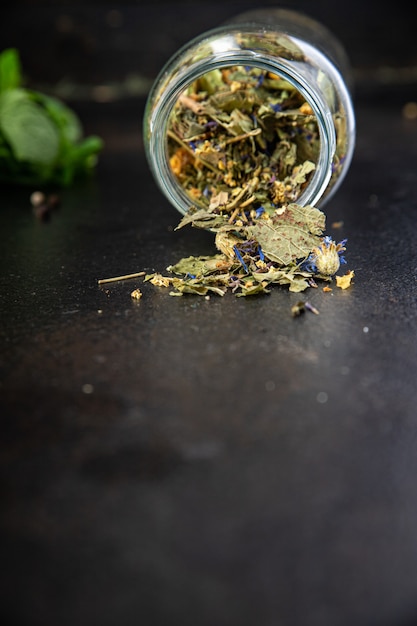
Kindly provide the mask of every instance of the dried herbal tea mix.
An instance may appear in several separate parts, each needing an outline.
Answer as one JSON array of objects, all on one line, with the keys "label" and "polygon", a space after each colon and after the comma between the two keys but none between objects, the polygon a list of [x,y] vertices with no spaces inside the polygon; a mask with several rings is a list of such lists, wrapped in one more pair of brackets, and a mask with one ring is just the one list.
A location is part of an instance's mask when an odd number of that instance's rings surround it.
[{"label": "dried herbal tea mix", "polygon": [[[238,218],[221,204],[204,209],[191,208],[178,225],[177,229],[189,224],[195,227],[210,229],[215,235],[215,242],[218,253],[211,256],[187,257],[167,268],[171,275],[166,276],[156,273],[146,275],[144,279],[158,286],[173,288],[169,295],[180,295],[191,293],[205,296],[213,293],[223,296],[228,290],[240,297],[270,292],[270,286],[274,284],[287,285],[292,292],[300,292],[310,287],[317,287],[316,279],[330,281],[345,261],[344,255],[346,240],[336,243],[328,236],[323,236],[325,228],[325,214],[316,208],[293,203],[267,211],[262,206],[256,210],[243,210]],[[354,275],[351,271],[343,284],[348,285]]]},{"label": "dried herbal tea mix", "polygon": [[279,76],[255,67],[233,66],[228,68],[212,70],[194,81],[179,98],[170,117],[168,128],[168,152],[171,171],[194,205],[209,208],[221,204],[223,212],[245,221],[246,209],[258,210],[261,206],[268,213],[273,213],[276,208],[296,201],[314,173],[320,149],[320,140],[317,122],[310,106],[294,86]]},{"label": "dried herbal tea mix", "polygon": [[320,152],[320,139],[317,121],[310,106],[295,87],[281,77],[256,67],[232,66],[225,69],[215,69],[195,80],[180,96],[169,119],[167,148],[172,174],[189,198],[191,206],[177,228],[187,225],[211,230],[215,235],[215,243],[218,253],[211,256],[188,257],[169,267],[171,275],[149,274],[144,278],[156,285],[172,288],[171,295],[190,293],[206,296],[211,293],[223,295],[229,290],[239,296],[269,293],[271,284],[288,285],[291,292],[300,292],[311,286],[317,286],[316,279],[330,281],[344,261],[345,239],[338,244],[325,235],[325,215],[317,208],[296,203],[314,173]]},{"label": "dried herbal tea mix", "polygon": [[[228,290],[240,297],[270,292],[272,284],[286,285],[293,292],[301,292],[310,287],[317,287],[316,279],[330,282],[343,263],[346,239],[337,243],[325,234],[325,214],[317,208],[296,203],[314,175],[320,152],[320,137],[317,121],[310,106],[295,87],[281,77],[256,67],[232,66],[208,72],[193,82],[180,96],[169,118],[167,134],[167,152],[172,175],[185,193],[190,207],[176,229],[189,225],[213,231],[217,253],[210,256],[187,257],[168,267],[169,276],[156,273],[145,275],[145,281],[170,289],[170,295],[196,294],[208,297],[212,293],[223,296]],[[346,289],[353,277],[352,272],[336,285]],[[318,313],[315,308],[304,304],[294,315],[306,309]]]},{"label": "dried herbal tea mix", "polygon": [[321,278],[329,283],[344,261],[345,241],[335,242],[325,234],[325,216],[315,205],[334,194],[348,170],[354,149],[355,131],[354,111],[344,74],[348,67],[343,49],[327,29],[309,17],[287,9],[251,10],[192,40],[174,55],[162,69],[149,94],[144,113],[144,147],[151,171],[162,193],[184,216],[178,227],[188,225],[213,231],[218,254],[186,258],[169,267],[170,275],[150,274],[144,279],[169,288],[173,295],[193,293],[209,296],[211,292],[222,295],[229,290],[240,296],[267,293],[273,283],[288,285],[291,291],[302,291]]}]

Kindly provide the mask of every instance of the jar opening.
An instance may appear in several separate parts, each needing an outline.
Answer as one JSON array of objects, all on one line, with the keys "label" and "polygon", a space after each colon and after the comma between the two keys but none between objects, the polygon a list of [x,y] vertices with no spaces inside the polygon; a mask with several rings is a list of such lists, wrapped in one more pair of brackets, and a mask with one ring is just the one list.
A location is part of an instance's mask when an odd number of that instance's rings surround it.
[{"label": "jar opening", "polygon": [[251,65],[232,65],[214,69],[199,76],[181,92],[170,114],[167,127],[166,155],[171,175],[188,198],[188,204],[207,208],[218,202],[232,212],[237,203],[241,210],[252,211],[275,209],[299,200],[314,175],[320,158],[321,138],[317,118],[311,106],[297,88],[282,75]]}]

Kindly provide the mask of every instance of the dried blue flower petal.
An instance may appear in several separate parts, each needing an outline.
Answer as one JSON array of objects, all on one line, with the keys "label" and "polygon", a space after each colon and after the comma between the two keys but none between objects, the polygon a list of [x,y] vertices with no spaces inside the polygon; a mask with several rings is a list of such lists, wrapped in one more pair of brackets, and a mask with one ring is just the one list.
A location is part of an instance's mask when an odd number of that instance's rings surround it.
[{"label": "dried blue flower petal", "polygon": [[275,113],[283,111],[282,110],[282,105],[280,104],[273,104],[271,103],[270,105],[273,110]]},{"label": "dried blue flower petal", "polygon": [[249,272],[248,268],[240,252],[237,247],[237,245],[234,245],[233,248],[235,252],[237,258],[239,262],[240,262],[246,273],[250,273]]}]

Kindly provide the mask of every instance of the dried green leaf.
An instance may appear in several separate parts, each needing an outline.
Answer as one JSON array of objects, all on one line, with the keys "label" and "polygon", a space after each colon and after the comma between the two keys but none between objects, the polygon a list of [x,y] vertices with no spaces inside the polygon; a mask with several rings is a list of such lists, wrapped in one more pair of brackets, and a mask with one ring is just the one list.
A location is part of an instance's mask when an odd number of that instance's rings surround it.
[{"label": "dried green leaf", "polygon": [[[218,287],[214,285],[208,284],[195,279],[187,280],[176,278],[172,278],[172,284],[177,291],[182,294],[191,294],[203,296],[207,295],[208,292],[211,292],[221,296],[225,295],[227,289]],[[175,292],[171,292],[170,296],[171,295],[179,295]]]},{"label": "dried green leaf", "polygon": [[238,109],[236,109],[231,112],[230,118],[230,122],[227,124],[225,126],[231,134],[237,136],[243,134],[248,133],[253,130],[253,122],[251,118],[247,115],[243,113]]},{"label": "dried green leaf", "polygon": [[305,161],[303,164],[295,168],[294,168],[292,176],[294,186],[295,185],[301,185],[306,182],[308,176],[311,172],[315,170],[316,167],[314,163],[310,161]]},{"label": "dried green leaf", "polygon": [[205,91],[209,94],[213,94],[223,85],[223,81],[221,72],[218,68],[206,73],[199,78],[199,85],[201,90]]},{"label": "dried green leaf", "polygon": [[201,277],[216,271],[223,270],[231,266],[231,262],[222,254],[219,254],[211,256],[201,256],[197,257],[191,256],[182,259],[174,265],[168,267],[167,269],[175,274],[195,276]]},{"label": "dried green leaf", "polygon": [[214,214],[210,209],[201,209],[191,213],[187,213],[181,220],[175,230],[178,230],[191,223],[194,227],[208,229],[217,229],[227,225],[227,218],[222,215]]},{"label": "dried green leaf", "polygon": [[251,296],[261,294],[269,294],[270,290],[262,283],[251,283],[247,287],[244,283],[241,288],[241,291],[237,293],[237,297],[247,296]]},{"label": "dried green leaf", "polygon": [[323,232],[325,225],[325,215],[319,210],[310,206],[302,207],[296,204],[291,204],[282,209],[272,220],[259,220],[253,225],[246,229],[249,236],[253,238],[258,242],[267,258],[283,266],[287,266],[298,259],[306,258],[314,247],[320,245],[320,236]]},{"label": "dried green leaf", "polygon": [[298,277],[292,277],[292,278],[289,283],[289,291],[292,292],[297,293],[301,292],[305,290],[309,287],[309,284],[306,279],[305,279]]},{"label": "dried green leaf", "polygon": [[266,281],[270,283],[279,283],[285,277],[286,273],[285,269],[270,268],[267,272],[255,272],[251,275],[254,279],[260,282]]},{"label": "dried green leaf", "polygon": [[251,237],[255,239],[261,247],[265,256],[270,260],[282,266],[286,266],[298,259],[306,258],[312,249],[320,243],[320,238],[310,233],[306,227],[302,227],[298,225],[292,225],[284,221],[281,223],[274,224],[269,221],[264,221],[256,224],[248,228]]},{"label": "dried green leaf", "polygon": [[296,268],[292,268],[287,268],[281,269],[271,268],[268,272],[262,273],[253,273],[252,277],[258,281],[267,282],[271,284],[289,285],[289,290],[292,292],[299,292],[304,290],[309,287],[308,279],[312,274],[305,272],[299,272]]}]

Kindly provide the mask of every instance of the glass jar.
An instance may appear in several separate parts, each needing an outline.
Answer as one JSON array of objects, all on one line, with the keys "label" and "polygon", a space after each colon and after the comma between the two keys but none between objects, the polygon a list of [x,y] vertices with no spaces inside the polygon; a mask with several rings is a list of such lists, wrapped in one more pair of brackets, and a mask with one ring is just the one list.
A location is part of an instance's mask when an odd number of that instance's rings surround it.
[{"label": "glass jar", "polygon": [[[150,168],[160,189],[170,202],[183,214],[191,207],[202,207],[221,190],[233,190],[240,153],[235,150],[233,159],[212,162],[210,168],[205,160],[204,146],[221,150],[213,141],[211,147],[206,140],[211,126],[220,123],[200,116],[200,130],[207,131],[198,137],[204,148],[196,151],[194,136],[185,144],[179,137],[174,137],[188,162],[193,160],[198,171],[199,187],[185,184],[173,162],[172,125],[176,109],[187,94],[194,98],[197,117],[199,95],[196,91],[196,84],[200,84],[200,91],[212,83],[212,91],[216,96],[216,79],[230,75],[240,76],[246,71],[251,81],[280,84],[283,95],[294,93],[297,97],[297,111],[290,110],[290,126],[285,130],[296,144],[298,140],[296,133],[303,135],[304,145],[308,147],[305,129],[309,125],[297,126],[297,117],[306,112],[317,138],[315,146],[312,170],[303,183],[293,190],[286,179],[287,196],[281,198],[281,204],[296,202],[301,205],[320,206],[332,196],[343,180],[351,162],[355,138],[355,120],[348,84],[348,64],[343,48],[326,28],[311,18],[294,11],[282,9],[265,9],[245,13],[215,29],[200,35],[177,52],[161,71],[149,95],[144,115],[144,142]],[[270,176],[270,184],[277,185],[280,177],[273,155],[285,149],[285,138],[278,134],[272,147],[256,135],[262,135],[270,117],[281,113],[271,94],[261,88],[255,97],[264,97],[269,117],[256,119],[253,112],[245,111],[245,120],[252,119],[253,127],[246,137],[252,144],[258,160],[262,148],[262,162],[268,166],[266,176]],[[229,87],[231,93],[236,82],[238,92],[243,83],[232,81]],[[276,193],[271,202],[279,207],[280,202]],[[207,175],[211,185],[204,187],[202,180]],[[227,178],[228,170],[236,172]],[[187,106],[194,107],[188,97]],[[259,192],[259,198],[266,196]]]}]

